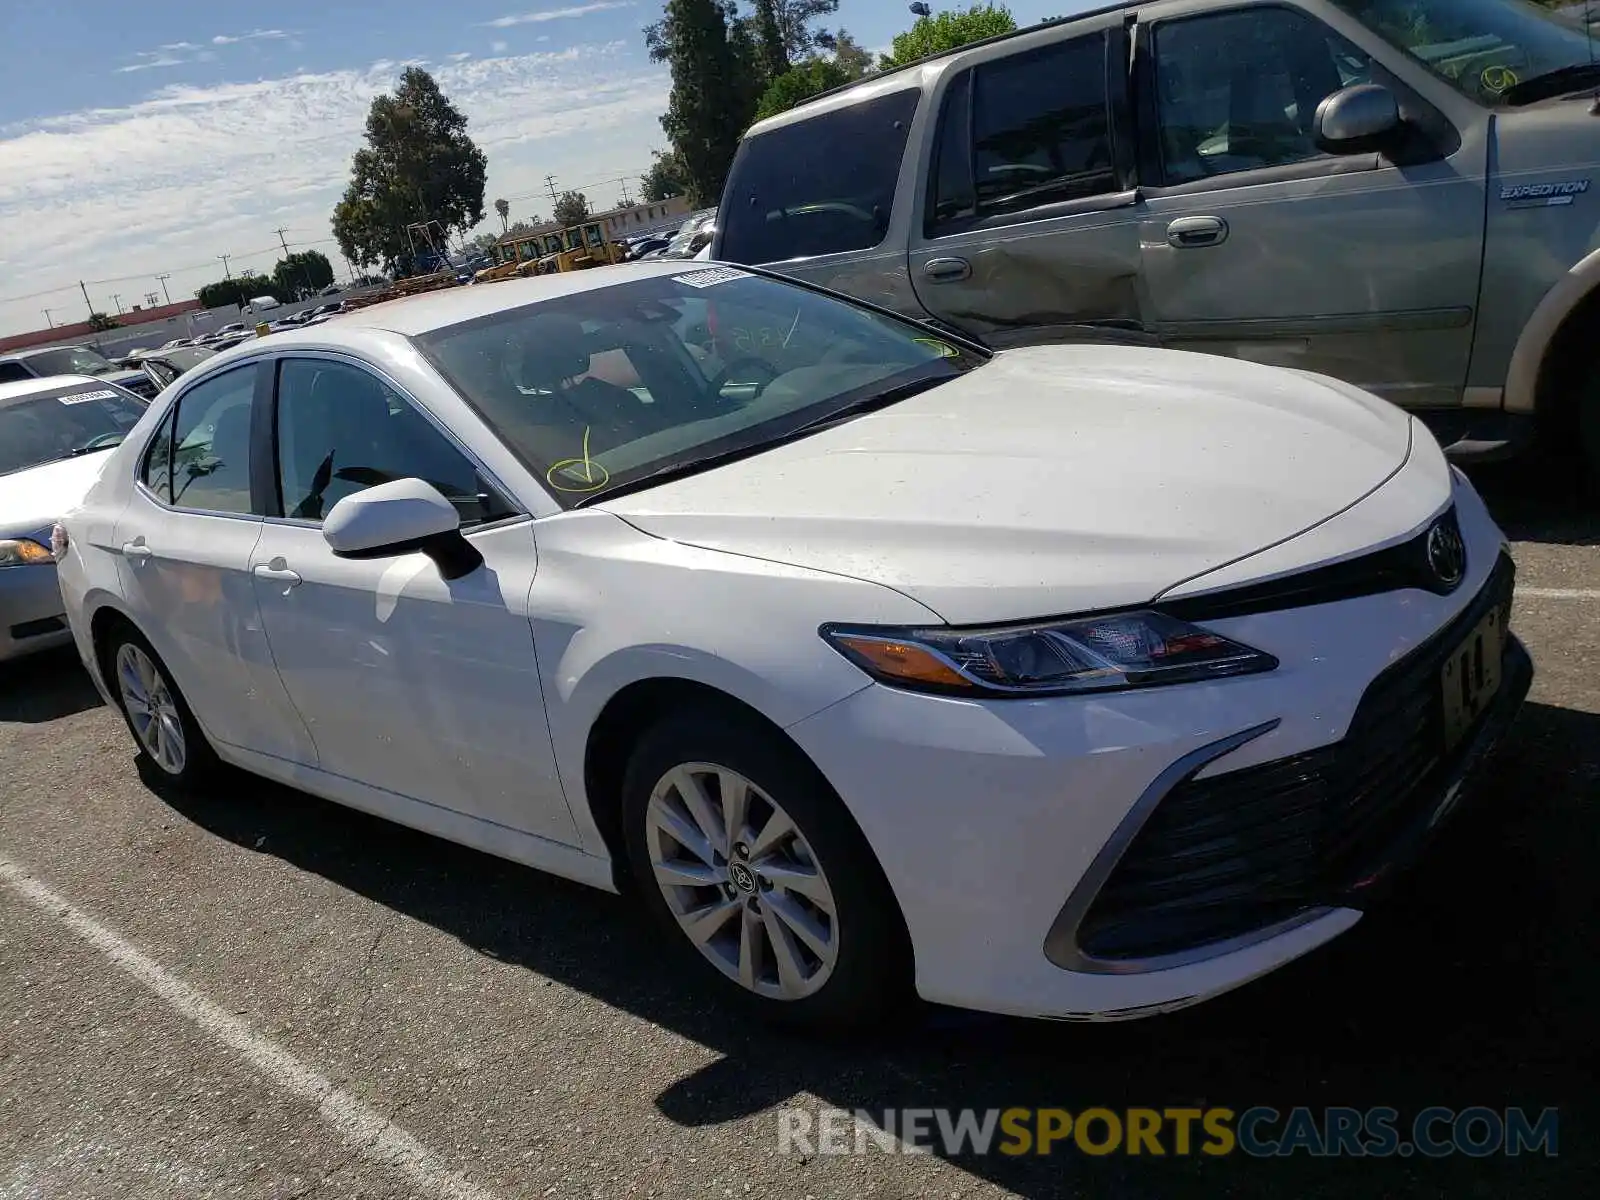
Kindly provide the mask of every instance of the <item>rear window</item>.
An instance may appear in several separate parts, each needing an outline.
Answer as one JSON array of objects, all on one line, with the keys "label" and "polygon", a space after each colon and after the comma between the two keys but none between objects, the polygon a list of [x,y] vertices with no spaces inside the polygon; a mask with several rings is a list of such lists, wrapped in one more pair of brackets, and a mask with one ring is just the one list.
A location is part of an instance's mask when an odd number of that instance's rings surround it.
[{"label": "rear window", "polygon": [[921,97],[920,89],[907,89],[829,112],[746,139],[736,157],[718,216],[724,229],[718,257],[735,262],[767,263],[878,246],[885,235],[910,126]]}]

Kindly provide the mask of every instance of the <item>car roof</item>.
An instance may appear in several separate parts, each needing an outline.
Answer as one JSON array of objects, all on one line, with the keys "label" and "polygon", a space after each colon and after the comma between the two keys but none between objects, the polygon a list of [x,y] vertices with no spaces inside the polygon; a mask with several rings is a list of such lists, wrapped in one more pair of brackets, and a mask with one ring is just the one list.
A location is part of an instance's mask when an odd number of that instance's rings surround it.
[{"label": "car roof", "polygon": [[[868,100],[887,93],[922,86],[925,81],[914,74],[921,68],[976,48],[1003,42],[1053,27],[1070,25],[1108,14],[1140,7],[1142,0],[1119,0],[1066,16],[1053,18],[930,54],[819,93],[797,106],[752,125],[745,133],[746,138],[856,102]],[[821,103],[848,95],[849,99],[839,104]]]},{"label": "car roof", "polygon": [[41,347],[18,351],[0,355],[0,361],[21,361],[55,351],[66,349],[91,349],[82,343],[75,343],[70,345]]},{"label": "car roof", "polygon": [[88,376],[77,374],[68,374],[34,378],[24,380],[0,383],[0,406],[5,406],[12,402],[27,398],[36,394],[54,391],[64,386],[82,384],[103,385],[105,381]]},{"label": "car roof", "polygon": [[408,337],[522,306],[597,290],[636,280],[668,276],[702,268],[677,261],[666,263],[621,264],[541,276],[508,279],[479,285],[453,287],[377,303],[342,315],[311,332],[286,331],[270,335],[275,347],[315,342],[332,335],[333,330],[382,329]]}]

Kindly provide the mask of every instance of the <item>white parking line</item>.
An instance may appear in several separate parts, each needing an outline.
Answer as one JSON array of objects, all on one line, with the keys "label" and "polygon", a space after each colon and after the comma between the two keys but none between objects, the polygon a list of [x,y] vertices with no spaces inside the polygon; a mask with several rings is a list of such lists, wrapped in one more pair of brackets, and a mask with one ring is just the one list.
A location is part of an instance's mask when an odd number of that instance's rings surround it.
[{"label": "white parking line", "polygon": [[112,964],[151,991],[170,1008],[237,1053],[270,1082],[312,1103],[320,1116],[348,1146],[365,1157],[395,1168],[408,1178],[423,1195],[458,1200],[495,1200],[494,1194],[464,1178],[415,1137],[257,1031],[249,1023],[224,1010],[193,987],[174,976],[125,939],[28,874],[18,865],[0,856],[0,882],[14,894],[47,915],[56,918],[109,959]]},{"label": "white parking line", "polygon": [[1517,598],[1563,600],[1600,600],[1600,589],[1537,588],[1533,587],[1517,587],[1516,592]]}]

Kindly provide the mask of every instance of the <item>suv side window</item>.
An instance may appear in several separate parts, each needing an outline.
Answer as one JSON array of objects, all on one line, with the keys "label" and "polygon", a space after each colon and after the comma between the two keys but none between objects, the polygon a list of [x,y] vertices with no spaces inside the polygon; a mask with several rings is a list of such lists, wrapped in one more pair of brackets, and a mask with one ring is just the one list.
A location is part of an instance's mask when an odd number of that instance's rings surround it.
[{"label": "suv side window", "polygon": [[722,227],[721,257],[730,261],[758,264],[874,247],[885,238],[910,127],[922,94],[914,87],[828,112],[745,139],[735,159],[718,217]]},{"label": "suv side window", "polygon": [[1107,79],[1107,36],[1098,32],[980,65],[952,81],[945,95],[928,218],[929,233],[958,220],[1022,212],[1048,205],[1117,191]]},{"label": "suv side window", "polygon": [[320,522],[340,499],[380,483],[417,477],[431,484],[456,506],[465,527],[513,515],[517,511],[480,477],[474,465],[408,401],[368,371],[348,363],[312,358],[287,358],[280,362],[277,391],[277,474],[284,517]]},{"label": "suv side window", "polygon": [[34,377],[20,362],[11,361],[9,362],[0,362],[0,382],[9,382],[27,380]]},{"label": "suv side window", "polygon": [[1373,76],[1369,56],[1309,16],[1288,8],[1261,6],[1164,21],[1153,30],[1157,114],[1164,183],[1174,185],[1237,172],[1304,162],[1326,157],[1314,144],[1314,112],[1325,96]]},{"label": "suv side window", "polygon": [[177,402],[171,458],[170,501],[175,507],[226,513],[248,514],[252,512],[250,476],[251,409],[258,370],[253,364],[206,379],[182,394]]}]

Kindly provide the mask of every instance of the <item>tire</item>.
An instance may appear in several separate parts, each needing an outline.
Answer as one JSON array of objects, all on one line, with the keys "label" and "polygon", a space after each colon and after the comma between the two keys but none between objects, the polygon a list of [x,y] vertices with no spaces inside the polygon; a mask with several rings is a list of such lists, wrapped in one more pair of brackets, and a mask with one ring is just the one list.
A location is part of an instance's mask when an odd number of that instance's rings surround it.
[{"label": "tire", "polygon": [[[729,999],[771,1023],[820,1031],[849,1032],[868,1027],[911,1000],[911,950],[903,921],[887,880],[854,820],[814,766],[779,735],[742,714],[692,709],[666,718],[645,733],[630,758],[623,785],[623,821],[630,865],[644,902],[677,945]],[[729,838],[725,831],[728,804],[745,795],[744,835]],[[690,926],[712,934],[700,943],[690,936]],[[709,819],[690,820],[697,803]],[[719,839],[703,837],[707,824]]]},{"label": "tire", "polygon": [[140,767],[162,785],[181,791],[191,791],[216,778],[222,766],[168,670],[146,638],[125,623],[112,632],[103,650],[102,667],[107,682],[138,749]]}]

